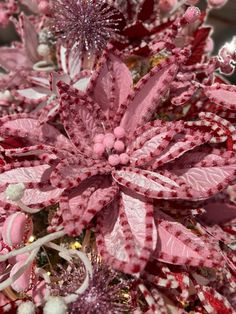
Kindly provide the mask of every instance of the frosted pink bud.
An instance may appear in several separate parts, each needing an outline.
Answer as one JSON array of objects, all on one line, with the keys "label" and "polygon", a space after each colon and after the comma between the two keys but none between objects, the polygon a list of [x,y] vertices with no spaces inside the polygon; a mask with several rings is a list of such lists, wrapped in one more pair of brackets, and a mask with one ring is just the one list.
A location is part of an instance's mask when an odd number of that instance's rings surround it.
[{"label": "frosted pink bud", "polygon": [[104,145],[101,143],[95,143],[93,147],[93,149],[94,153],[100,156],[104,153],[105,149]]},{"label": "frosted pink bud", "polygon": [[49,14],[50,12],[50,3],[49,5],[48,1],[44,0],[46,1],[43,0],[42,2],[41,0],[38,6],[39,11],[43,14]]},{"label": "frosted pink bud", "polygon": [[199,18],[200,14],[201,13],[199,8],[194,6],[190,6],[192,7],[189,7],[186,11],[184,15],[185,20],[189,23],[193,23]]},{"label": "frosted pink bud", "polygon": [[104,138],[103,142],[104,146],[108,149],[112,149],[114,146],[115,138],[113,134],[111,133],[107,133]]},{"label": "frosted pink bud", "polygon": [[120,163],[125,165],[126,164],[129,162],[130,158],[128,154],[127,153],[123,153],[121,154],[120,155]]},{"label": "frosted pink bud", "polygon": [[219,7],[224,5],[227,1],[228,0],[208,0],[208,3],[213,7]]},{"label": "frosted pink bud", "polygon": [[113,154],[115,155],[110,155],[108,159],[108,161],[111,166],[115,166],[119,164],[120,163],[120,159],[119,155]]},{"label": "frosted pink bud", "polygon": [[94,143],[102,143],[104,139],[104,134],[98,134],[94,136]]},{"label": "frosted pink bud", "polygon": [[177,0],[160,0],[159,5],[159,6],[162,12],[163,11],[165,13],[169,12],[170,11],[176,6],[177,2]]},{"label": "frosted pink bud", "polygon": [[118,152],[123,152],[125,148],[125,145],[123,141],[119,140],[117,140],[114,144],[114,149]]},{"label": "frosted pink bud", "polygon": [[125,137],[125,132],[124,128],[123,128],[119,126],[114,129],[114,133],[115,137],[119,139]]}]

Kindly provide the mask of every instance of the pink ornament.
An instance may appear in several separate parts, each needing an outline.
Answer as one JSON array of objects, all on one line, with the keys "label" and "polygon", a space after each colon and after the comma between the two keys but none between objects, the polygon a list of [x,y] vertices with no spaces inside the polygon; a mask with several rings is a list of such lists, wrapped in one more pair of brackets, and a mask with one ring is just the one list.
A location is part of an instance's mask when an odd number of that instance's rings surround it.
[{"label": "pink ornament", "polygon": [[23,213],[19,212],[16,212],[8,217],[5,221],[3,225],[2,234],[3,241],[10,246],[16,246],[22,244],[22,242],[26,242],[32,234],[32,221],[28,216]]},{"label": "pink ornament", "polygon": [[49,5],[48,1],[43,1],[45,0],[39,2],[41,3],[38,4],[38,8],[41,13],[46,15],[47,14],[51,13],[50,12],[50,3]]},{"label": "pink ornament", "polygon": [[103,142],[104,146],[108,149],[112,149],[114,146],[115,138],[113,134],[111,133],[107,133],[104,138]]},{"label": "pink ornament", "polygon": [[190,24],[195,22],[199,17],[201,13],[199,8],[194,6],[190,6],[192,7],[189,7],[186,11],[184,15],[185,20],[189,23],[190,23]]},{"label": "pink ornament", "polygon": [[208,0],[209,5],[211,5],[213,7],[218,7],[223,6],[226,2],[228,0]]},{"label": "pink ornament", "polygon": [[[21,292],[29,288],[31,275],[32,271],[33,264],[31,262],[29,265],[20,277],[11,284],[11,287],[17,292]],[[10,274],[10,278],[11,277],[22,267],[25,262],[25,260],[22,260],[15,264],[11,270]]]},{"label": "pink ornament", "polygon": [[108,159],[109,164],[112,166],[117,166],[120,162],[120,156],[115,154],[114,155],[110,155]]},{"label": "pink ornament", "polygon": [[127,153],[124,153],[120,154],[120,163],[124,165],[128,163],[130,159],[129,155]]},{"label": "pink ornament", "polygon": [[125,148],[125,145],[123,141],[119,140],[117,140],[114,144],[114,149],[118,152],[123,152]]},{"label": "pink ornament", "polygon": [[93,149],[94,153],[100,156],[104,153],[105,149],[104,145],[101,143],[96,143],[95,145],[94,143]]},{"label": "pink ornament", "polygon": [[166,13],[170,11],[176,6],[177,2],[177,0],[160,0],[159,5],[160,8],[162,12]]},{"label": "pink ornament", "polygon": [[124,128],[123,128],[119,126],[120,127],[116,127],[114,130],[114,133],[115,137],[119,139],[125,137],[125,132]]},{"label": "pink ornament", "polygon": [[102,143],[104,139],[104,136],[106,135],[102,134],[97,134],[96,136],[95,134],[93,141],[94,139],[94,143]]}]

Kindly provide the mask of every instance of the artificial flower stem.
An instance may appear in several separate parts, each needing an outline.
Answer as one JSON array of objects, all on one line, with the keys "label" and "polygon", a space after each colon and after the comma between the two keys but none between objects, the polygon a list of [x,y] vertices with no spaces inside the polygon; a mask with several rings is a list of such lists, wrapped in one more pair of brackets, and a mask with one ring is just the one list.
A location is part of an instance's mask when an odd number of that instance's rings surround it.
[{"label": "artificial flower stem", "polygon": [[40,248],[38,247],[31,252],[29,256],[24,263],[19,269],[16,273],[14,273],[11,277],[0,283],[0,291],[8,287],[18,279],[25,271],[30,263],[33,261],[37,254]]},{"label": "artificial flower stem", "polygon": [[51,241],[53,241],[64,236],[65,235],[65,231],[63,230],[45,236],[28,245],[23,247],[19,249],[16,249],[12,251],[7,254],[3,255],[0,256],[0,262],[4,261],[12,257],[16,256],[20,254],[25,254],[23,253],[29,252],[35,249],[39,248],[44,245]]}]

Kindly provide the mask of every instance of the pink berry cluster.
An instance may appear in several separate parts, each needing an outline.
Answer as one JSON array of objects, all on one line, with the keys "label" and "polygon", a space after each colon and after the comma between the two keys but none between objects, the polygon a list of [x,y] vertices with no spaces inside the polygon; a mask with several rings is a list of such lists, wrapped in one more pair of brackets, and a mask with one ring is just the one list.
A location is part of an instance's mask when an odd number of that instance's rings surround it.
[{"label": "pink berry cluster", "polygon": [[108,161],[111,166],[116,166],[120,164],[127,164],[129,161],[129,157],[127,153],[124,153],[125,149],[125,144],[124,140],[125,136],[125,130],[121,127],[119,126],[114,129],[113,133],[99,134],[95,135],[94,140],[94,144],[93,149],[94,153],[101,157],[105,152],[108,156]]}]

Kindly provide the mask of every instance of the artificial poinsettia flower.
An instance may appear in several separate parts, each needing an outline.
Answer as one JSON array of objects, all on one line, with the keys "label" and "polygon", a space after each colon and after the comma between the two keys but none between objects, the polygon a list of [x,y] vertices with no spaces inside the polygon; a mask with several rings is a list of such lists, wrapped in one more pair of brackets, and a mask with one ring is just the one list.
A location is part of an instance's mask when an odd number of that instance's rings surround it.
[{"label": "artificial poinsettia flower", "polygon": [[[51,186],[48,190],[47,199],[52,194],[55,202],[59,200],[60,206],[58,216],[62,218],[65,231],[69,234],[79,234],[98,213],[96,229],[98,250],[105,260],[116,268],[129,273],[138,273],[144,268],[151,254],[157,246],[157,232],[163,232],[163,239],[171,223],[167,222],[159,231],[156,226],[153,201],[158,199],[177,200],[204,200],[224,189],[227,184],[235,178],[235,159],[234,152],[223,152],[218,163],[212,163],[214,156],[196,151],[197,156],[191,161],[197,165],[193,168],[173,167],[180,157],[187,158],[191,151],[206,143],[224,143],[229,137],[224,135],[224,130],[212,128],[203,114],[200,121],[188,123],[183,121],[169,122],[158,120],[149,122],[174,78],[184,58],[179,51],[165,60],[140,80],[133,89],[130,71],[114,53],[107,51],[93,76],[85,93],[62,82],[57,83],[60,93],[60,113],[61,121],[68,136],[68,139],[59,134],[49,125],[40,128],[40,139],[44,144],[6,152],[14,155],[46,153],[46,160],[51,160],[49,165],[41,155],[41,161],[25,164],[14,165],[12,170],[4,166],[0,178],[3,183],[2,189],[10,183],[17,183],[12,178],[17,176],[17,181],[25,183],[32,199],[30,204],[45,202],[41,198],[40,183],[47,187],[50,180]],[[30,117],[18,116],[1,120],[0,133],[9,135],[15,132],[20,136],[28,136],[31,143],[40,144],[33,137],[37,121]],[[222,262],[218,248],[212,249],[192,235],[192,242],[199,242],[199,246],[193,245],[188,248],[190,264],[210,265],[210,251],[214,251],[216,264]],[[157,251],[157,258],[165,258],[170,262],[172,254],[168,247]],[[212,174],[215,180],[206,180],[203,185],[196,184],[200,175],[207,178]],[[176,237],[186,232],[190,238],[190,232],[181,230],[173,231]],[[183,259],[173,258],[172,262],[184,263]],[[26,194],[24,201],[29,204]],[[180,240],[179,244],[185,249]],[[59,219],[55,224],[61,223]],[[7,202],[6,198],[2,201]]]},{"label": "artificial poinsettia flower", "polygon": [[24,88],[19,88],[15,93],[16,97],[28,104],[33,104],[38,105],[33,111],[39,115],[39,122],[45,122],[56,115],[59,110],[59,105],[57,83],[59,81],[63,81],[81,90],[85,90],[89,82],[91,75],[90,71],[87,70],[81,71],[81,61],[80,54],[74,49],[71,50],[59,45],[58,52],[58,62],[61,69],[60,71],[53,71],[47,75],[40,76],[36,73],[32,73],[32,75],[28,76],[28,84],[25,85]]}]

